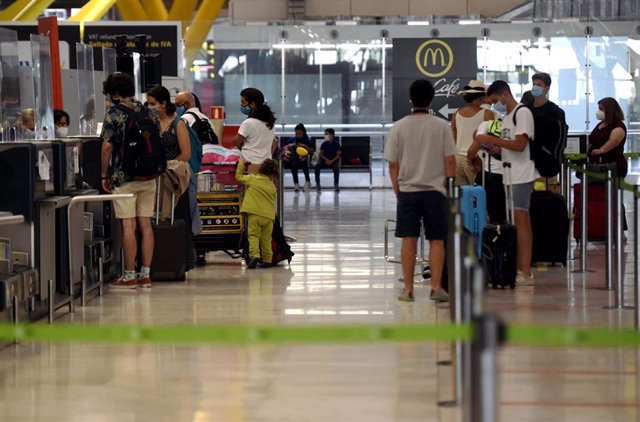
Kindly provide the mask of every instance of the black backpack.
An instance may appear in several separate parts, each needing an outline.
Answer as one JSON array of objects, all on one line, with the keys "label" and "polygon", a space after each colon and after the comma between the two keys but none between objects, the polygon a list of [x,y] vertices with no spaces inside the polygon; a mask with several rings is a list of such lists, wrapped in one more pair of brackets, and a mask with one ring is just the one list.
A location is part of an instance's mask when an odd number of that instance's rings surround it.
[{"label": "black backpack", "polygon": [[[566,147],[567,125],[561,120],[536,115],[532,113],[534,121],[534,136],[529,140],[530,156],[534,163],[536,168],[542,177],[549,178],[558,175],[560,171],[563,158],[564,151]],[[521,108],[526,108],[524,105],[519,105],[513,115],[513,124],[516,125],[516,117],[517,111]]]},{"label": "black backpack", "polygon": [[164,172],[167,166],[167,161],[160,134],[160,129],[153,118],[148,107],[142,106],[139,111],[135,111],[125,105],[117,104],[116,108],[126,114],[125,129],[123,148],[122,171],[127,175],[131,177],[149,177],[156,176]]},{"label": "black backpack", "polygon": [[183,114],[188,114],[194,117],[195,121],[191,127],[197,135],[202,145],[209,144],[219,144],[218,139],[210,124],[208,120],[200,118],[196,113],[187,111]]}]

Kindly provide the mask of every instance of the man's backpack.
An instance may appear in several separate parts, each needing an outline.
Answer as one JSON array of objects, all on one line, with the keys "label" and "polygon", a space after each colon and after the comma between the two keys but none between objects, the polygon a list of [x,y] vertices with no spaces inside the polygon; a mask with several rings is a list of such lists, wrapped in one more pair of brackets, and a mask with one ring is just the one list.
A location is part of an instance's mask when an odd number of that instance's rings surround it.
[{"label": "man's backpack", "polygon": [[215,133],[208,120],[200,118],[196,113],[187,111],[183,114],[188,114],[194,117],[195,121],[191,127],[196,133],[202,145],[209,144],[218,144],[219,142],[216,134]]},{"label": "man's backpack", "polygon": [[[186,127],[189,134],[190,144],[191,153],[188,162],[191,169],[194,174],[200,172],[202,160],[203,153],[203,149],[202,144],[195,130],[185,121],[184,122]],[[174,129],[177,136],[177,125],[181,118],[177,115],[173,122]]]},{"label": "man's backpack", "polygon": [[[533,115],[534,123],[534,134],[529,143],[531,160],[533,160],[536,168],[542,177],[549,178],[558,175],[560,171],[564,152],[566,146],[567,126],[563,121],[547,117]],[[526,106],[519,105],[514,113],[513,118],[514,127],[516,124],[516,115],[518,110]]]},{"label": "man's backpack", "polygon": [[160,129],[153,118],[148,107],[142,106],[140,110],[136,111],[122,104],[117,104],[115,107],[126,115],[124,140],[123,145],[122,172],[131,177],[154,177],[166,171],[167,161],[160,134]]}]

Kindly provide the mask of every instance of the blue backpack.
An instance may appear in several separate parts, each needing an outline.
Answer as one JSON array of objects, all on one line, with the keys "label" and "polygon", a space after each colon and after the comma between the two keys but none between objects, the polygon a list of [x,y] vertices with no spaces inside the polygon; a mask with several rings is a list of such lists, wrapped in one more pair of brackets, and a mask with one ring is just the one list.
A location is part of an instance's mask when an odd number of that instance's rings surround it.
[{"label": "blue backpack", "polygon": [[[191,152],[191,156],[188,162],[189,162],[190,167],[194,174],[200,172],[203,154],[202,149],[202,144],[197,134],[194,129],[189,126],[187,122],[185,122],[189,135],[190,140]],[[177,135],[177,125],[181,118],[180,116],[177,116],[173,122],[174,129]]]}]

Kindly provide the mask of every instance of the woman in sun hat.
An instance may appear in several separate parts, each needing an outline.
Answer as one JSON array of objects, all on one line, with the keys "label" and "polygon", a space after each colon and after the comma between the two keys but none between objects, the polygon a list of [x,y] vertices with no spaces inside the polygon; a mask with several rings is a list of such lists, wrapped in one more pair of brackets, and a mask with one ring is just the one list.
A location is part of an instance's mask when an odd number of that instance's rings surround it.
[{"label": "woman in sun hat", "polygon": [[474,133],[483,121],[488,121],[494,119],[494,114],[489,110],[482,108],[486,95],[484,81],[472,80],[463,89],[460,93],[467,104],[456,111],[453,116],[451,125],[458,152],[456,156],[456,175],[455,179],[457,185],[468,185],[474,183],[477,174],[481,167],[481,163],[472,163],[467,157],[467,152],[473,141]]}]

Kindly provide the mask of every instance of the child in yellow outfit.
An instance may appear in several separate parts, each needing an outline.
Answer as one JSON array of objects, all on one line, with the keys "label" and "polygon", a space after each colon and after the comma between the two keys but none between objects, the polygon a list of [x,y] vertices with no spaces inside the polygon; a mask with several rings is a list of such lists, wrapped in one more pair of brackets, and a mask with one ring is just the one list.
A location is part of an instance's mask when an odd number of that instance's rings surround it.
[{"label": "child in yellow outfit", "polygon": [[272,247],[271,243],[273,227],[276,211],[276,198],[277,192],[274,181],[278,176],[279,170],[278,165],[275,161],[268,159],[261,164],[257,174],[244,175],[245,160],[241,159],[238,164],[235,180],[247,186],[241,208],[241,212],[246,214],[248,222],[249,258],[248,268],[253,269],[258,266],[263,267],[271,267],[272,255]]}]

